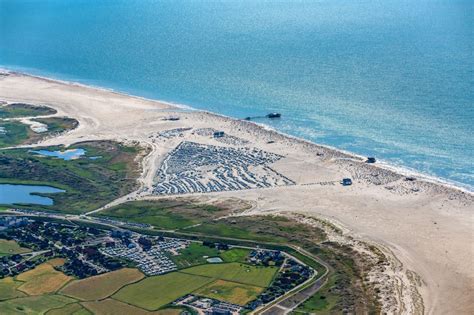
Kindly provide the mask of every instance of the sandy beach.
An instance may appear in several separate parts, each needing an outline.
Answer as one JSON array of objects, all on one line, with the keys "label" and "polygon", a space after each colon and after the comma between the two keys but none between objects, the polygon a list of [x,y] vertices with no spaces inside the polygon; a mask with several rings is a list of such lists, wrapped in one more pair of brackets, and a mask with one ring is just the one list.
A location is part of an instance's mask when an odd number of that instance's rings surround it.
[{"label": "sandy beach", "polygon": [[[343,230],[343,235],[335,236],[361,250],[368,244],[376,244],[391,260],[389,268],[372,273],[384,287],[387,296],[395,296],[395,300],[387,299],[383,307],[389,313],[474,314],[474,193],[418,177],[412,178],[376,164],[367,164],[362,157],[286,136],[248,121],[241,121],[206,112],[182,109],[171,104],[126,95],[110,91],[15,73],[0,76],[0,101],[49,105],[59,112],[54,116],[67,116],[79,120],[79,127],[68,133],[43,141],[40,145],[72,144],[80,141],[105,139],[138,143],[149,148],[151,153],[144,159],[140,190],[115,202],[127,199],[151,199],[174,195],[204,198],[239,198],[255,205],[245,214],[278,213],[297,215],[298,219],[313,224],[326,220]],[[189,191],[181,191],[180,180],[172,171],[183,152],[187,154],[205,154],[213,151],[237,166],[241,173],[232,175],[225,169],[216,177],[216,171],[196,166],[200,180],[190,181]],[[225,175],[249,179],[231,189],[227,189]],[[261,162],[261,166],[247,168],[237,159],[231,159],[235,155]],[[202,191],[200,182],[215,182],[216,192]],[[355,183],[351,186],[341,186],[339,181],[349,176]],[[213,138],[213,131],[224,131],[225,137]],[[191,160],[185,167],[194,168]]]}]

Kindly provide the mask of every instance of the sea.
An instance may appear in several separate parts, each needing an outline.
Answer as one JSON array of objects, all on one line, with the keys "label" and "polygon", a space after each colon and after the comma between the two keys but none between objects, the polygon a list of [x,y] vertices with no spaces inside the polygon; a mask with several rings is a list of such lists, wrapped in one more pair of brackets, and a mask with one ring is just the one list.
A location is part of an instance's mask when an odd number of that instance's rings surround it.
[{"label": "sea", "polygon": [[417,172],[474,191],[474,60],[473,55],[474,31],[473,0],[455,0],[304,0],[174,1],[116,0],[0,0],[0,67],[54,78],[107,88],[126,93],[185,105],[234,117],[263,116],[271,112],[281,113],[281,119],[255,119],[259,123],[291,135],[365,156],[374,156],[382,163],[411,172]]}]

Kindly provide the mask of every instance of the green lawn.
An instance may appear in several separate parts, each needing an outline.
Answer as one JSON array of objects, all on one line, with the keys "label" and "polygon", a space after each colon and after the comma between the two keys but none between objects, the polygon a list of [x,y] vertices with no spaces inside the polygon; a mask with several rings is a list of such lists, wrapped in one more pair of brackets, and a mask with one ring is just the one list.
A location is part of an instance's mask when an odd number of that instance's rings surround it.
[{"label": "green lawn", "polygon": [[136,283],[126,286],[113,295],[113,298],[148,310],[155,310],[171,302],[180,297],[190,293],[199,288],[213,281],[215,279],[195,275],[185,274],[177,272],[146,278]]},{"label": "green lawn", "polygon": [[205,256],[211,257],[219,255],[218,249],[208,247],[197,243],[191,243],[186,249],[180,250],[180,255],[176,256],[172,256],[170,257],[176,265],[180,268],[186,268],[192,266],[206,263],[206,259],[202,257]]},{"label": "green lawn", "polygon": [[40,296],[23,297],[0,302],[0,309],[2,315],[25,314],[43,314],[47,311],[54,308],[59,308],[67,304],[72,303],[76,301],[70,298],[58,295],[43,295]]},{"label": "green lawn", "polygon": [[233,248],[224,252],[220,253],[220,257],[226,262],[238,262],[245,263],[247,258],[251,251],[252,250],[241,248]]},{"label": "green lawn", "polygon": [[[135,159],[139,152],[139,148],[128,148],[112,141],[81,142],[67,148],[74,149],[81,148],[86,150],[87,156],[77,159],[67,161],[52,157],[46,157],[31,153],[28,149],[0,150],[0,182],[5,183],[30,184],[40,184],[53,186],[66,190],[65,193],[47,195],[55,201],[53,206],[35,206],[34,209],[62,211],[73,213],[83,212],[95,209],[113,200],[134,190],[138,187],[136,179],[140,174],[140,163]],[[64,150],[64,147],[44,147],[45,150]],[[100,156],[102,158],[91,160],[88,156]],[[22,207],[28,208],[27,204]]]},{"label": "green lawn", "polygon": [[210,277],[216,279],[220,279],[262,287],[267,287],[271,282],[275,274],[278,270],[278,268],[274,267],[252,266],[238,263],[223,263],[221,264],[213,264],[201,265],[181,270],[184,273]]},{"label": "green lawn", "polygon": [[55,109],[49,107],[43,106],[39,106],[27,104],[19,103],[16,103],[5,106],[0,106],[0,118],[7,118],[28,117],[44,115],[51,115],[57,112]]},{"label": "green lawn", "polygon": [[327,285],[322,288],[314,295],[307,300],[297,308],[294,312],[294,314],[298,314],[305,313],[303,314],[314,313],[322,313],[320,314],[330,313],[333,306],[337,303],[338,299],[337,295],[329,291],[334,285],[337,279],[337,275],[332,275],[329,280]]},{"label": "green lawn", "polygon": [[10,240],[0,239],[0,257],[3,256],[17,254],[26,253],[31,251],[31,250],[19,246],[18,243],[13,240]]}]

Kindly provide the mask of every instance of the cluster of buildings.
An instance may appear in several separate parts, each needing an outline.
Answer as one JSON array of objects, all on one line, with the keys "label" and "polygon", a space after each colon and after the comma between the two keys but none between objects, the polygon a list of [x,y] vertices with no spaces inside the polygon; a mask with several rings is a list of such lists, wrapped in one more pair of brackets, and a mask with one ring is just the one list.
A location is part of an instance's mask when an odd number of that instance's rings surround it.
[{"label": "cluster of buildings", "polygon": [[219,146],[207,145],[184,141],[173,150],[163,162],[157,173],[157,182],[154,186],[154,193],[159,195],[168,194],[203,193],[270,187],[296,184],[292,180],[272,169],[269,165],[279,160],[282,156],[257,149],[224,147]]},{"label": "cluster of buildings", "polygon": [[28,224],[28,220],[26,218],[14,216],[4,216],[0,217],[0,231],[5,229],[19,227],[24,226]]},{"label": "cluster of buildings", "polygon": [[260,265],[275,265],[279,266],[283,263],[285,259],[285,255],[280,251],[272,250],[259,249],[255,250],[252,250],[247,259],[251,264]]},{"label": "cluster of buildings", "polygon": [[178,305],[183,305],[192,308],[196,313],[204,315],[235,315],[240,314],[244,307],[235,304],[224,302],[210,298],[204,297],[199,297],[191,294],[183,297],[175,301],[173,304]]},{"label": "cluster of buildings", "polygon": [[[100,248],[100,252],[105,255],[112,257],[117,257],[126,259],[135,263],[137,268],[147,275],[158,275],[177,270],[177,265],[168,257],[171,255],[178,255],[180,250],[185,248],[189,245],[189,241],[172,238],[157,238],[145,236],[136,233],[113,231],[110,235],[120,241],[115,241],[107,242],[105,247]],[[122,235],[116,234],[121,232]]]}]

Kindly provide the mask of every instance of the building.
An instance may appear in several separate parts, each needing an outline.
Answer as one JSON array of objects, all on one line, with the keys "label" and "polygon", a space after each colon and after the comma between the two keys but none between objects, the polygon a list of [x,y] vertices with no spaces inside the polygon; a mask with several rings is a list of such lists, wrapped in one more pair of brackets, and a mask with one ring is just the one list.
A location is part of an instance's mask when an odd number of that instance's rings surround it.
[{"label": "building", "polygon": [[224,137],[225,134],[224,131],[217,131],[213,133],[213,137],[216,138],[220,138]]}]

